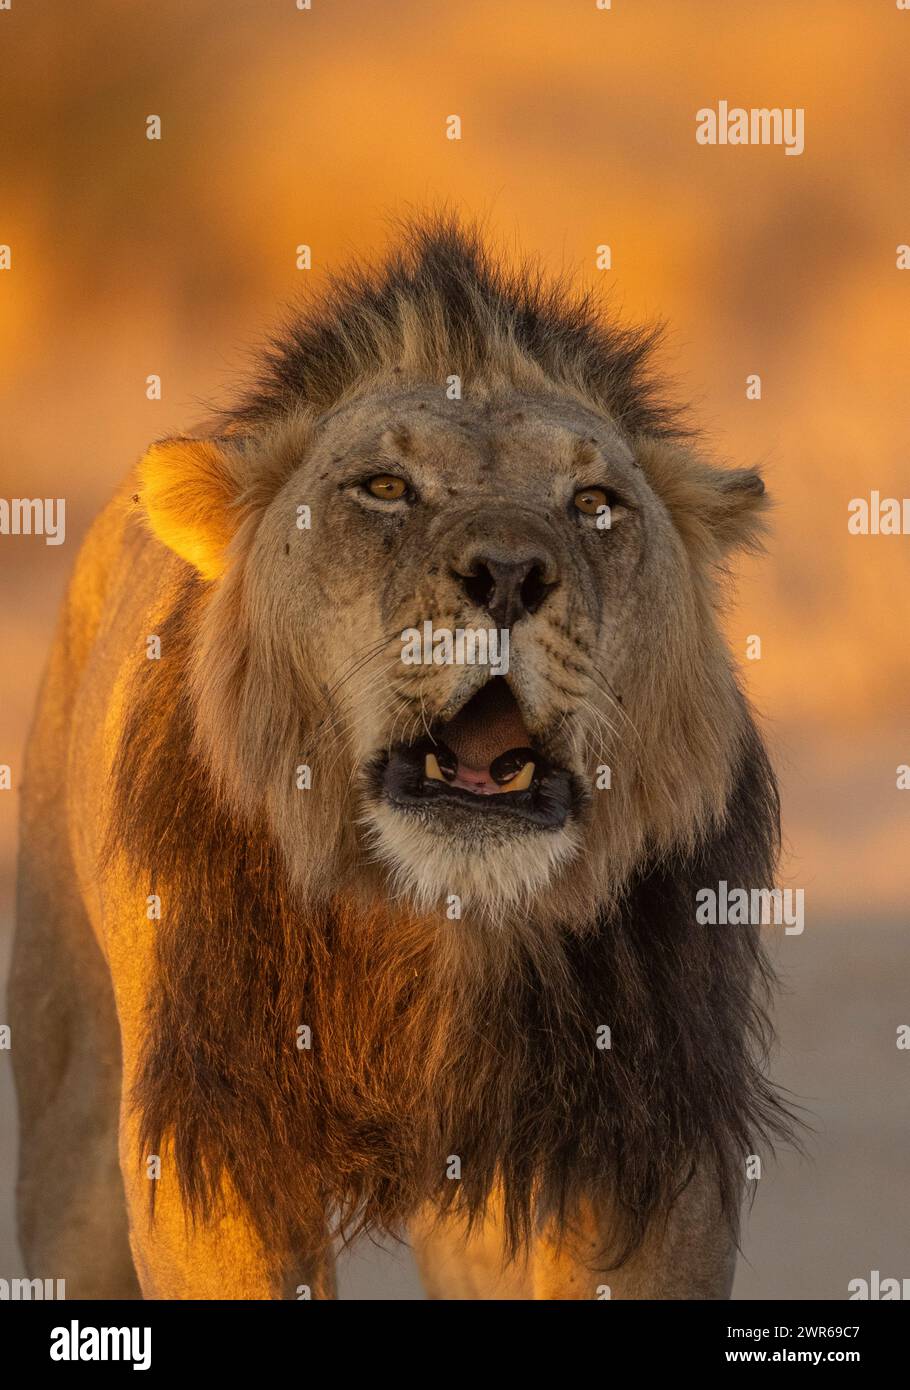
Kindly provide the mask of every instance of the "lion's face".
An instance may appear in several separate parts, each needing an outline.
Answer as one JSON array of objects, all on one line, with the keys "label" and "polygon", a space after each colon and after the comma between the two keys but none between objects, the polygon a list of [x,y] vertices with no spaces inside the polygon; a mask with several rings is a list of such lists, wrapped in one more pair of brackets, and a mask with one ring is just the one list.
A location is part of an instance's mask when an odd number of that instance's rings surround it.
[{"label": "lion's face", "polygon": [[[668,522],[627,446],[607,423],[568,401],[520,399],[471,403],[441,399],[438,389],[377,396],[341,410],[324,424],[309,458],[270,509],[291,546],[285,581],[287,602],[326,646],[329,707],[348,733],[347,759],[359,795],[358,820],[364,836],[396,878],[428,904],[448,895],[506,897],[534,891],[579,850],[598,765],[610,762],[606,738],[629,721],[613,683],[635,619],[631,582],[646,560],[647,538],[666,551]],[[311,529],[295,530],[288,502],[297,498],[311,506]]]},{"label": "lion's face", "polygon": [[[571,399],[491,394],[473,402],[447,400],[437,388],[381,392],[335,411],[319,426],[303,460],[267,509],[253,549],[257,608],[287,639],[319,717],[303,736],[297,761],[311,768],[310,804],[316,815],[327,795],[341,799],[366,855],[384,865],[391,893],[404,892],[424,907],[451,899],[495,909],[528,901],[563,874],[586,877],[604,849],[603,823],[619,813],[648,755],[639,725],[654,723],[655,687],[678,684],[678,637],[697,623],[692,569],[666,508],[615,426]],[[629,784],[616,796],[615,777]]]},{"label": "lion's face", "polygon": [[755,504],[754,475],[722,474],[646,441],[633,448],[609,419],[568,396],[473,391],[470,400],[449,401],[438,388],[419,387],[364,395],[315,423],[289,420],[258,440],[219,444],[224,476],[283,476],[264,501],[249,503],[208,604],[195,663],[200,735],[215,772],[242,809],[267,815],[293,875],[321,892],[361,886],[433,910],[457,904],[498,918],[543,905],[577,919],[615,894],[642,853],[688,841],[724,807],[740,724],[740,701],[714,620],[708,571],[720,557],[736,514]]}]

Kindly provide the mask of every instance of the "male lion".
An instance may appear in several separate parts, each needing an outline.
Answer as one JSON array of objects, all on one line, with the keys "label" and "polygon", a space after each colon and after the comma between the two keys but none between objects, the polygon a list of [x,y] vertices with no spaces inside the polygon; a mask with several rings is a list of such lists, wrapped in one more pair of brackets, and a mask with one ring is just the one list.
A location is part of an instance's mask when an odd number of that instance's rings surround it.
[{"label": "male lion", "polygon": [[[648,374],[654,334],[620,328],[535,272],[498,270],[473,234],[445,221],[416,226],[381,272],[346,277],[272,348],[259,384],[207,432],[154,444],[84,542],[64,610],[28,751],[12,1004],[22,1121],[21,1236],[31,1272],[65,1277],[71,1296],[185,1298],[332,1297],[336,1235],[409,1230],[431,1295],[488,1298],[722,1298],[730,1293],[747,1155],[786,1129],[785,1112],[764,1077],[766,969],[755,929],[696,924],[698,887],[772,884],[779,818],[774,780],[715,620],[717,596],[730,550],[757,543],[765,501],[760,477],[703,462]],[[508,663],[403,661],[402,633],[508,633]]]}]

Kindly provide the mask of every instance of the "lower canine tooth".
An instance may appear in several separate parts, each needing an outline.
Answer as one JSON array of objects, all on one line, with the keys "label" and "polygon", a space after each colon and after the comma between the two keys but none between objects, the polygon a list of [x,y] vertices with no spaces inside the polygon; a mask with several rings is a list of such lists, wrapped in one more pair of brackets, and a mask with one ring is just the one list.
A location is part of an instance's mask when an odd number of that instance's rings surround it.
[{"label": "lower canine tooth", "polygon": [[435,754],[431,753],[427,753],[425,757],[425,777],[430,780],[446,781]]},{"label": "lower canine tooth", "polygon": [[532,761],[527,761],[518,774],[501,788],[502,792],[523,791],[529,788],[533,779],[535,771],[535,763]]}]

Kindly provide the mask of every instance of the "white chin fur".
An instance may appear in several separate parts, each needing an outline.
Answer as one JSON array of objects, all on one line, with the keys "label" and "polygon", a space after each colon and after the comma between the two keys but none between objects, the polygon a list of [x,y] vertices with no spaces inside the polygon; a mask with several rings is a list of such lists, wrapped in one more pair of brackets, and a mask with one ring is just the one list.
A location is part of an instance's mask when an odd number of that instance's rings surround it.
[{"label": "white chin fur", "polygon": [[382,803],[371,807],[360,822],[373,858],[385,867],[393,896],[408,898],[419,912],[446,907],[448,898],[456,894],[463,908],[489,916],[531,905],[536,895],[548,886],[558,870],[578,852],[579,837],[572,826],[519,834],[497,833],[495,826],[487,827],[488,833],[467,845],[454,837],[450,840],[422,824],[419,817],[401,813]]}]

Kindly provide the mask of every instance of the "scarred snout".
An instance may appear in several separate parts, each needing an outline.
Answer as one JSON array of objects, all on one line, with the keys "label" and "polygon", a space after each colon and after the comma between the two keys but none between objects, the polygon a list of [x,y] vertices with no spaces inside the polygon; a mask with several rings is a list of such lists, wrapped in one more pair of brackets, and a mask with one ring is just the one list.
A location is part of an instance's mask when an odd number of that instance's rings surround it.
[{"label": "scarred snout", "polygon": [[498,628],[510,628],[523,618],[537,612],[561,580],[560,567],[553,549],[539,521],[520,512],[509,516],[479,518],[464,528],[453,548],[449,568],[462,593],[472,604],[486,613]]}]

